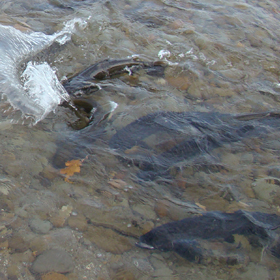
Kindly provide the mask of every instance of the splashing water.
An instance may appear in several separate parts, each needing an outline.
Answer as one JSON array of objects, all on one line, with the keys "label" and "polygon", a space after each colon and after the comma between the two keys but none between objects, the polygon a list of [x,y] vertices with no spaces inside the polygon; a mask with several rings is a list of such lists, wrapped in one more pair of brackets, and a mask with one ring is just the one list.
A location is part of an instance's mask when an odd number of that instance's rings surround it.
[{"label": "splashing water", "polygon": [[50,112],[54,110],[63,100],[67,100],[69,97],[67,93],[56,77],[55,73],[47,63],[40,64],[28,63],[26,68],[22,74],[19,73],[19,66],[25,60],[31,60],[33,56],[51,45],[52,43],[57,42],[62,45],[69,41],[77,25],[85,29],[86,23],[79,19],[73,19],[65,24],[65,27],[60,31],[51,35],[47,35],[43,33],[39,32],[24,33],[10,26],[4,26],[0,25],[0,89],[2,96],[5,96],[14,109],[19,109],[22,113],[24,117],[31,117],[35,123],[41,120]]}]

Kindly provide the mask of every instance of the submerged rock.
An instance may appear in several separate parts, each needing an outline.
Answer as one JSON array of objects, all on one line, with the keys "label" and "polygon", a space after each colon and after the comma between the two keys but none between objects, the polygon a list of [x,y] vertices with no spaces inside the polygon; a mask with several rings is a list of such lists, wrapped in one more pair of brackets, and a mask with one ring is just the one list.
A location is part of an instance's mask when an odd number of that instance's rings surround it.
[{"label": "submerged rock", "polygon": [[70,256],[66,251],[58,249],[51,249],[46,251],[45,251],[37,257],[32,266],[32,270],[36,273],[46,273],[51,271],[59,273],[63,273],[72,272],[74,269],[74,264],[71,257]]},{"label": "submerged rock", "polygon": [[247,262],[246,253],[246,248],[242,248],[242,243],[235,244],[237,236],[241,235],[246,237],[251,245],[263,247],[268,246],[273,256],[280,258],[279,229],[280,225],[280,216],[258,212],[249,212],[240,210],[233,213],[226,213],[215,211],[206,213],[202,215],[188,218],[178,221],[165,224],[155,228],[149,232],[141,236],[137,246],[148,249],[158,249],[162,251],[174,251],[188,260],[203,263],[207,262],[210,257],[215,259],[222,260],[228,264],[234,264]]},{"label": "submerged rock", "polygon": [[29,225],[33,232],[39,233],[41,234],[45,234],[49,232],[51,230],[52,226],[50,222],[48,221],[44,221],[38,218],[37,218],[30,219],[29,224]]}]

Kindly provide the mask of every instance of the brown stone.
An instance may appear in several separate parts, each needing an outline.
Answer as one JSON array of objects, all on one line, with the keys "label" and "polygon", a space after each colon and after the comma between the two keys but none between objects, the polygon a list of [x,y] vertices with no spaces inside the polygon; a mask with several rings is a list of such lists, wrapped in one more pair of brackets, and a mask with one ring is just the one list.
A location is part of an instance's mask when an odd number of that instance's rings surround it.
[{"label": "brown stone", "polygon": [[178,29],[184,27],[184,25],[185,25],[183,21],[179,19],[175,20],[170,24],[169,25],[170,28],[173,29]]},{"label": "brown stone", "polygon": [[54,227],[59,228],[63,227],[65,223],[65,218],[60,216],[55,216],[53,217],[52,218],[51,216],[50,221]]},{"label": "brown stone", "polygon": [[160,202],[159,200],[155,206],[155,211],[159,217],[164,217],[168,215],[168,203],[165,201],[160,200]]},{"label": "brown stone", "polygon": [[148,232],[154,228],[155,226],[153,222],[149,221],[145,223],[142,227],[142,234],[144,234]]},{"label": "brown stone", "polygon": [[67,221],[68,224],[72,229],[81,231],[83,232],[87,230],[88,226],[86,218],[82,215],[80,214],[76,216],[70,216]]},{"label": "brown stone", "polygon": [[28,250],[22,253],[15,253],[11,254],[11,263],[21,263],[25,262],[26,263],[30,263],[34,261],[35,257],[31,251],[32,250]]},{"label": "brown stone", "polygon": [[54,168],[52,166],[48,165],[49,166],[44,167],[43,171],[39,174],[41,175],[45,178],[50,179],[48,180],[52,180],[55,179],[58,175],[58,171]]},{"label": "brown stone", "polygon": [[11,250],[19,253],[24,252],[29,249],[29,244],[26,242],[24,240],[22,236],[15,234],[17,235],[12,236],[8,243],[10,245],[8,245]]},{"label": "brown stone", "polygon": [[67,279],[69,278],[64,275],[59,273],[53,272],[49,272],[51,273],[48,273],[42,276],[41,280],[69,280]]},{"label": "brown stone", "polygon": [[115,280],[136,280],[136,279],[132,272],[128,270],[124,269],[120,269],[113,275],[112,279]]},{"label": "brown stone", "polygon": [[48,248],[48,244],[47,240],[43,237],[39,237],[34,239],[30,242],[30,248],[34,255],[38,255],[40,254]]},{"label": "brown stone", "polygon": [[187,90],[189,88],[190,84],[190,83],[187,77],[185,76],[183,76],[173,77],[170,76],[166,78],[166,79],[170,85],[174,86],[174,87],[179,89],[182,90]]},{"label": "brown stone", "polygon": [[17,265],[14,264],[10,266],[7,269],[8,279],[18,279],[19,271],[19,270]]},{"label": "brown stone", "polygon": [[74,269],[75,264],[74,263],[71,256],[65,251],[60,249],[52,249],[42,252],[36,259],[33,263],[32,268],[31,268],[33,272],[38,273],[47,274],[45,273],[52,272],[63,273],[72,272]]}]

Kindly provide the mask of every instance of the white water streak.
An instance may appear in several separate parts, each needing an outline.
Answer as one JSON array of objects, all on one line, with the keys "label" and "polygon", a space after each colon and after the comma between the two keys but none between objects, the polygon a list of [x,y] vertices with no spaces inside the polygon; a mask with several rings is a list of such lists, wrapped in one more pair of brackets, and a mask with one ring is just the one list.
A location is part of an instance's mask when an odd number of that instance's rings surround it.
[{"label": "white water streak", "polygon": [[57,42],[63,44],[70,40],[73,32],[77,24],[84,29],[86,23],[79,19],[75,19],[68,22],[62,30],[52,35],[47,35],[43,33],[39,32],[24,33],[10,26],[4,26],[0,25],[0,91],[2,95],[6,96],[11,105],[16,109],[19,109],[25,117],[31,117],[35,123],[44,118],[49,112],[54,110],[62,101],[68,98],[68,95],[57,79],[54,72],[46,63],[39,65],[28,63],[27,67],[22,76],[25,82],[23,86],[20,78],[21,76],[18,70],[21,63],[30,58],[51,45],[52,43]]}]

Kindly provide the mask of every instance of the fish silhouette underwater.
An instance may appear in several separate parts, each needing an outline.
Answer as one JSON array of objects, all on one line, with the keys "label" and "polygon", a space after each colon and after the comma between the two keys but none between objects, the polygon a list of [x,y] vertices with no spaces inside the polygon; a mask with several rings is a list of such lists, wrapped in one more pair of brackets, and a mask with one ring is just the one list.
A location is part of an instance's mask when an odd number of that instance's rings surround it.
[{"label": "fish silhouette underwater", "polygon": [[[225,144],[239,141],[247,137],[262,137],[275,129],[279,129],[280,125],[279,113],[268,112],[256,114],[238,115],[224,114],[216,112],[156,112],[140,118],[121,129],[112,137],[109,144],[121,158],[131,162],[139,167],[140,171],[137,176],[144,181],[153,180],[159,177],[169,177],[171,168],[188,159],[193,158],[206,153]],[[154,135],[152,139],[150,135]]]},{"label": "fish silhouette underwater", "polygon": [[[214,112],[184,112],[158,111],[144,116],[117,130],[108,142],[109,147],[121,161],[135,165],[140,169],[137,176],[140,181],[148,181],[160,178],[171,178],[170,171],[184,165],[184,161],[209,153],[214,149],[222,146],[227,143],[236,142],[249,137],[262,137],[275,130],[280,129],[280,112],[272,112],[255,113],[239,115]],[[98,118],[99,109],[95,110],[98,105],[91,96],[98,90],[98,81],[129,71],[144,69],[153,75],[159,75],[166,65],[159,62],[145,62],[133,58],[120,60],[107,60],[96,63],[64,82],[64,86],[70,95],[73,103],[76,107],[75,112],[79,118],[83,119],[80,132],[75,133],[72,138],[67,144],[70,148],[72,140],[75,151],[80,150],[76,156],[80,156],[83,143],[87,146],[96,139],[97,129],[102,135],[102,124],[105,128],[108,113],[101,114]]]},{"label": "fish silhouette underwater", "polygon": [[163,251],[173,251],[189,261],[202,263],[210,257],[222,258],[229,264],[236,264],[244,261],[246,252],[240,244],[234,243],[236,236],[245,236],[253,247],[267,247],[273,256],[280,258],[280,241],[279,237],[280,217],[274,214],[269,214],[258,212],[251,212],[240,210],[233,213],[227,213],[216,211],[212,211],[196,216],[158,226],[140,237],[139,242],[136,243],[137,246],[146,249],[157,249]]}]

